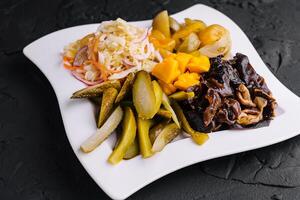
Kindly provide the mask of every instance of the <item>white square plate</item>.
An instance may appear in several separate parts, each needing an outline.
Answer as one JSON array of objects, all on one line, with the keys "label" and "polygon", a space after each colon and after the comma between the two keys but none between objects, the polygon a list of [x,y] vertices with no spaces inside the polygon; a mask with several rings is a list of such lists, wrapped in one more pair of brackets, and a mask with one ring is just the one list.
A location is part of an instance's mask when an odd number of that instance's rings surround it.
[{"label": "white square plate", "polygon": [[[270,72],[243,31],[229,18],[215,9],[202,5],[198,4],[172,16],[181,22],[186,17],[204,20],[208,24],[218,23],[230,30],[233,43],[232,53],[241,52],[249,57],[250,62],[258,73],[264,77],[268,86],[277,100],[279,106],[277,110],[278,116],[271,122],[270,126],[256,129],[234,130],[228,130],[209,134],[210,138],[208,142],[201,146],[197,146],[188,138],[176,141],[166,146],[164,150],[156,155],[148,159],[143,159],[139,156],[128,161],[123,161],[119,164],[115,166],[109,165],[106,161],[112,150],[112,138],[106,141],[94,151],[88,154],[84,154],[79,151],[80,144],[96,131],[96,124],[94,120],[94,108],[90,102],[82,100],[70,100],[70,97],[74,91],[81,89],[84,85],[71,76],[62,66],[60,53],[65,45],[82,37],[89,33],[93,32],[97,29],[98,24],[83,25],[65,29],[47,35],[35,41],[23,49],[24,53],[45,75],[52,85],[57,96],[58,101],[67,135],[71,145],[76,155],[84,167],[97,184],[113,199],[122,199],[126,198],[141,188],[159,178],[174,171],[190,165],[196,163],[210,159],[241,152],[273,144],[295,136],[300,133],[299,112],[300,114],[300,99],[276,79],[274,75]],[[139,26],[148,27],[151,25],[151,20],[146,21],[132,22],[134,24]]]}]

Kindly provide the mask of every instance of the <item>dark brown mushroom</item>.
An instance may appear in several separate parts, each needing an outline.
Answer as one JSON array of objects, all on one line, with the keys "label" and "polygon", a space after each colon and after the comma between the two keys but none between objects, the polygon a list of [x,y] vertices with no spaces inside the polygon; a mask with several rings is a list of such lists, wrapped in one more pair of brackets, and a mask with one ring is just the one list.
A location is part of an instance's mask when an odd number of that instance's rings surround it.
[{"label": "dark brown mushroom", "polygon": [[253,101],[252,101],[250,93],[248,89],[244,84],[240,84],[237,89],[236,94],[239,101],[242,105],[250,107],[254,107],[256,106],[254,102],[253,104]]},{"label": "dark brown mushroom", "polygon": [[245,126],[255,124],[262,120],[263,118],[263,111],[267,104],[267,100],[261,97],[256,97],[254,100],[255,105],[256,103],[257,108],[254,108],[242,110],[242,112],[237,121],[238,124]]},{"label": "dark brown mushroom", "polygon": [[224,123],[228,125],[233,125],[238,118],[241,113],[241,108],[239,103],[237,100],[230,98],[226,99],[225,99],[222,106],[218,111],[216,115],[217,116],[216,119],[219,123],[223,124]]},{"label": "dark brown mushroom", "polygon": [[235,69],[237,69],[239,76],[243,81],[249,90],[250,89],[259,88],[266,92],[266,93],[270,93],[270,91],[267,86],[263,77],[262,77],[258,74],[256,72],[250,63],[248,57],[242,54],[238,53],[237,53],[233,60],[230,61]]},{"label": "dark brown mushroom", "polygon": [[211,123],[215,115],[218,108],[220,107],[221,103],[221,99],[218,93],[213,89],[209,88],[205,97],[207,100],[209,105],[208,105],[203,114],[203,118],[204,124],[206,127]]}]

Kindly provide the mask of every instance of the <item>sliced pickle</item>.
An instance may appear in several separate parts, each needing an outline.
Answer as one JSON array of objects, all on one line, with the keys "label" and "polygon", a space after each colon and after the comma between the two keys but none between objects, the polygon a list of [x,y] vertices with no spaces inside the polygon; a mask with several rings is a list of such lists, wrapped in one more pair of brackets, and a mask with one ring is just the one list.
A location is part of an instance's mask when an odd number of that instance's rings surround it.
[{"label": "sliced pickle", "polygon": [[180,124],[176,115],[176,114],[170,104],[170,103],[169,99],[165,93],[163,93],[162,103],[166,110],[169,110],[167,111],[171,112],[173,121],[176,123],[179,128],[180,128]]},{"label": "sliced pickle", "polygon": [[208,134],[202,133],[197,131],[193,129],[192,128],[188,122],[185,116],[183,111],[177,102],[174,102],[173,105],[175,111],[181,123],[183,130],[191,136],[194,142],[200,145],[201,144],[205,143],[209,138]]},{"label": "sliced pickle", "polygon": [[153,144],[156,138],[167,124],[169,123],[169,120],[166,120],[162,122],[157,124],[149,130],[149,136],[151,143],[152,144]]},{"label": "sliced pickle", "polygon": [[123,111],[121,107],[119,105],[113,112],[100,129],[97,129],[96,133],[88,138],[80,147],[80,148],[83,152],[87,153],[92,151],[104,141],[117,127],[121,121],[123,116]]},{"label": "sliced pickle", "polygon": [[159,152],[181,132],[181,130],[175,123],[171,123],[171,124],[166,125],[159,134],[154,141],[152,148],[152,151],[155,152]]},{"label": "sliced pickle", "polygon": [[160,86],[157,81],[153,80],[152,83],[153,88],[155,96],[156,101],[155,102],[155,110],[153,116],[150,118],[154,118],[153,117],[159,110],[162,102],[163,92]]},{"label": "sliced pickle", "polygon": [[122,124],[122,133],[119,144],[117,146],[113,151],[109,157],[108,160],[108,162],[112,164],[116,164],[120,162],[124,157],[131,144],[134,142],[136,135],[136,123],[134,114],[131,108],[129,107],[125,107],[125,113],[124,118]]},{"label": "sliced pickle", "polygon": [[124,156],[124,159],[127,160],[131,159],[138,155],[139,153],[139,146],[137,138],[135,138],[134,142],[130,145],[128,150],[126,152]]},{"label": "sliced pickle", "polygon": [[148,73],[144,71],[139,71],[136,76],[133,86],[132,94],[133,98],[133,101],[134,105],[139,117],[143,119],[150,119],[155,115],[156,111],[156,98],[151,81],[151,77],[150,77],[149,73]]},{"label": "sliced pickle", "polygon": [[118,92],[116,88],[110,87],[112,88],[105,89],[103,93],[101,105],[99,114],[98,118],[97,127],[99,128],[105,121],[108,117],[113,107],[115,99],[116,99]]},{"label": "sliced pickle", "polygon": [[172,113],[169,111],[165,109],[161,108],[160,108],[157,113],[157,115],[158,115],[165,118],[170,119],[172,118]]},{"label": "sliced pickle", "polygon": [[127,77],[121,88],[119,93],[116,99],[115,98],[115,103],[118,103],[122,101],[120,100],[123,100],[129,92],[132,87],[134,81],[134,77],[135,77],[134,73],[130,73]]},{"label": "sliced pickle", "polygon": [[104,90],[112,87],[117,89],[118,90],[120,89],[121,85],[119,80],[111,80],[113,81],[108,81],[101,83],[100,83],[96,85],[87,87],[75,92],[72,96],[71,98],[85,98],[96,97],[101,96],[101,95]]},{"label": "sliced pickle", "polygon": [[138,118],[137,121],[138,135],[140,151],[143,158],[147,158],[153,155],[153,154],[151,150],[152,146],[149,136],[149,130],[152,124],[153,124],[153,120],[148,119],[144,119]]}]

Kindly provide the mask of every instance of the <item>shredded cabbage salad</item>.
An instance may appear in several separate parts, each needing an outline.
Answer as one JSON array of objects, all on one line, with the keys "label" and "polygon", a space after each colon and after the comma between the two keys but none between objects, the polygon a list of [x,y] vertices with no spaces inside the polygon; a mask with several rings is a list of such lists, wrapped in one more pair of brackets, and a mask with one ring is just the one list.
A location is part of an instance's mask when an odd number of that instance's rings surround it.
[{"label": "shredded cabbage salad", "polygon": [[161,60],[161,56],[154,48],[153,44],[149,42],[148,36],[151,32],[151,29],[134,26],[130,24],[122,19],[119,18],[114,21],[108,21],[102,22],[95,33],[90,34],[79,40],[66,46],[64,50],[63,59],[65,68],[69,69],[75,77],[88,85],[93,85],[106,80],[119,79],[126,77],[131,72],[143,70],[150,72],[155,65]]}]

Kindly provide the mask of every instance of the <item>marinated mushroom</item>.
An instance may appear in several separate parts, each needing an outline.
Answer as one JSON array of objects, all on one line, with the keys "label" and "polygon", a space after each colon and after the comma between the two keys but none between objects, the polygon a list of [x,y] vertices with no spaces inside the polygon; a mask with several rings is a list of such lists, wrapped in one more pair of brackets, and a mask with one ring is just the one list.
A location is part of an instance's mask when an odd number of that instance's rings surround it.
[{"label": "marinated mushroom", "polygon": [[242,105],[252,107],[256,107],[256,106],[253,102],[251,98],[250,92],[249,91],[245,85],[244,84],[240,84],[238,88],[237,89],[236,94],[239,101]]}]

